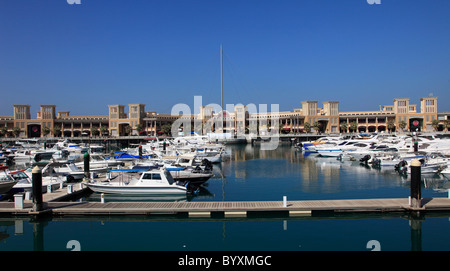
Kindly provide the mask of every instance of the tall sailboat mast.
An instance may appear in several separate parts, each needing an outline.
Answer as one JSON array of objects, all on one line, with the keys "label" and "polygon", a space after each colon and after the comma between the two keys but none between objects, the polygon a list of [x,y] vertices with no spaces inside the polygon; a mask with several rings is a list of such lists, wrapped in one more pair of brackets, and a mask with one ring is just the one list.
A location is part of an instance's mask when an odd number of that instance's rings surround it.
[{"label": "tall sailboat mast", "polygon": [[221,71],[221,107],[222,113],[224,109],[223,104],[223,48],[221,43],[220,50],[220,55]]}]

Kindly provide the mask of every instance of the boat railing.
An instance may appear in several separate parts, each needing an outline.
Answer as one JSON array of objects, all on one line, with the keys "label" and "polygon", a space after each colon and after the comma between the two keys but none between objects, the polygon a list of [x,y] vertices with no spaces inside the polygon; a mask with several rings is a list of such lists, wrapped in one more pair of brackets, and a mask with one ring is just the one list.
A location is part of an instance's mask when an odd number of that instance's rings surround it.
[{"label": "boat railing", "polygon": [[[148,170],[144,168],[142,169],[113,169],[108,172],[107,180],[109,181],[113,180],[117,178],[118,182],[121,184],[127,185],[130,183],[134,176],[131,174],[129,173],[134,173],[146,171]],[[113,177],[111,173],[117,173],[119,174]]]}]

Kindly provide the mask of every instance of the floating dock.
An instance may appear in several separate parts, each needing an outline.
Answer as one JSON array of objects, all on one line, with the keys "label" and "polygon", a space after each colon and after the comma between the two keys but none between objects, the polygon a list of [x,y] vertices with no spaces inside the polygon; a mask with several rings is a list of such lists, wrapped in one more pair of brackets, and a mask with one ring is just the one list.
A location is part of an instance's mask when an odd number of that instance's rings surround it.
[{"label": "floating dock", "polygon": [[33,212],[33,203],[25,201],[19,209],[14,202],[0,202],[0,215],[40,215],[65,216],[83,216],[96,215],[100,216],[133,215],[182,215],[192,217],[245,217],[255,215],[261,215],[268,212],[291,216],[308,216],[315,212],[344,212],[351,213],[376,212],[380,213],[397,212],[419,212],[450,211],[450,198],[421,198],[421,208],[412,208],[408,198],[382,198],[379,199],[322,200],[296,201],[259,201],[201,202],[108,202],[104,203],[98,202],[44,202],[44,210],[37,212]]}]

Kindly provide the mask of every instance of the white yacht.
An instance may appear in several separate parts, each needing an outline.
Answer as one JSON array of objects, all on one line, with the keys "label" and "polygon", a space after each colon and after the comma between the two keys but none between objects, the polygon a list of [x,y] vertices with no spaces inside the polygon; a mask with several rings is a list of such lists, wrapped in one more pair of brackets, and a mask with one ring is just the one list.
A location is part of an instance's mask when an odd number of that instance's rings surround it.
[{"label": "white yacht", "polygon": [[115,179],[113,180],[110,178],[103,182],[96,181],[85,184],[94,192],[111,194],[134,195],[150,195],[173,194],[186,194],[188,190],[187,191],[186,185],[176,182],[165,168],[142,172],[139,178],[132,174],[127,174],[131,169],[115,170],[116,172],[121,171],[125,174],[120,175]]},{"label": "white yacht", "polygon": [[316,150],[321,156],[330,157],[337,157],[341,155],[345,152],[352,152],[358,150],[369,150],[373,143],[373,141],[366,139],[367,140],[361,139],[363,140],[347,140],[343,141],[335,146],[329,146],[329,144],[317,145],[316,146]]},{"label": "white yacht", "polygon": [[0,194],[3,194],[9,192],[12,188],[17,182],[18,181],[13,180],[7,173],[6,175],[6,171],[2,171],[4,172],[0,173]]},{"label": "white yacht", "polygon": [[445,169],[440,172],[441,174],[448,178],[450,178],[450,167],[447,166]]},{"label": "white yacht", "polygon": [[53,173],[57,175],[63,176],[67,176],[67,181],[79,180],[83,179],[84,175],[84,170],[77,167],[75,164],[71,163],[65,163],[51,162],[53,163],[48,163],[42,170],[43,174],[49,174]]},{"label": "white yacht", "polygon": [[[16,192],[32,192],[32,168],[25,169],[16,171],[12,171],[6,172],[13,180],[18,182],[11,188]],[[42,191],[43,193],[47,192],[48,186],[51,186],[52,190],[58,189],[64,185],[64,178],[57,176],[42,176]]]}]

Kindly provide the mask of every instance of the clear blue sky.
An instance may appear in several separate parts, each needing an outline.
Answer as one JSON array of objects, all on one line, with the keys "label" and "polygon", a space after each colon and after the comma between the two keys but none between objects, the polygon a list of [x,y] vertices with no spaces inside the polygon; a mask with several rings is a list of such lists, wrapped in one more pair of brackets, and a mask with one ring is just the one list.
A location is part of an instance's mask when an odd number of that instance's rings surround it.
[{"label": "clear blue sky", "polygon": [[57,110],[68,110],[73,115],[108,115],[108,104],[144,103],[147,111],[155,110],[161,113],[170,113],[172,106],[183,102],[193,107],[194,95],[203,95],[203,104],[220,103],[220,44],[224,45],[224,103],[261,104],[278,103],[281,111],[300,107],[303,100],[340,100],[340,111],[367,110],[378,110],[379,105],[393,104],[393,98],[410,98],[412,104],[419,104],[419,99],[432,93],[438,97],[438,112],[450,112],[450,0],[381,0],[381,5],[369,5],[366,0],[224,0],[81,0],[81,5],[69,5],[66,0],[0,0],[0,115],[13,115],[12,104],[31,104],[33,119],[40,104],[57,104]]}]

